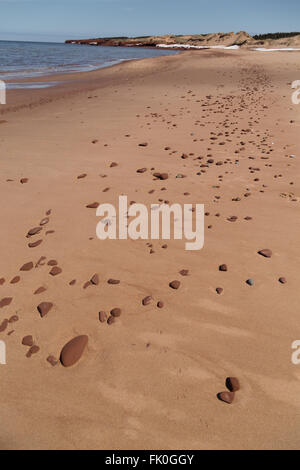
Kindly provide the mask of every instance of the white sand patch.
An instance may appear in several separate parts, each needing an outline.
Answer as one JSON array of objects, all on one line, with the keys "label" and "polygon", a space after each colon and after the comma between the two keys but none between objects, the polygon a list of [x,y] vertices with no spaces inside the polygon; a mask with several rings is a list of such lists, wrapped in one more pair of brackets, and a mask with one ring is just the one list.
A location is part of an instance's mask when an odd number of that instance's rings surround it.
[{"label": "white sand patch", "polygon": [[283,51],[300,51],[300,48],[279,48],[275,49],[261,48],[255,48],[257,49],[252,49],[256,51],[266,52]]},{"label": "white sand patch", "polygon": [[156,47],[163,48],[174,48],[193,49],[227,49],[236,50],[240,48],[241,47],[237,45],[229,46],[224,46],[220,45],[212,46],[197,46],[185,44],[157,44]]}]

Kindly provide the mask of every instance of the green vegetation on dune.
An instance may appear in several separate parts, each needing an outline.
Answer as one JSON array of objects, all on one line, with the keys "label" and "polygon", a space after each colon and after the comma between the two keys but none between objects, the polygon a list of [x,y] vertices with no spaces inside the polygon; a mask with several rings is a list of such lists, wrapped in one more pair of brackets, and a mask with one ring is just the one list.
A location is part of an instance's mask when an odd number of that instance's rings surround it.
[{"label": "green vegetation on dune", "polygon": [[256,35],[252,37],[256,40],[279,39],[280,39],[293,37],[299,35],[300,35],[300,32],[294,32],[286,33],[282,32],[279,32],[275,33],[271,33]]}]

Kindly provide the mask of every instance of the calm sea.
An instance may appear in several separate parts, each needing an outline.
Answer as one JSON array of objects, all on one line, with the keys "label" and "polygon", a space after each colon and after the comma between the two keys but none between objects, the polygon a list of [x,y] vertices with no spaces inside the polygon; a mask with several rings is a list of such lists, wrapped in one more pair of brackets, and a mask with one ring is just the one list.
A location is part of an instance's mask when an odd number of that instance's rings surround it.
[{"label": "calm sea", "polygon": [[95,70],[101,68],[117,64],[130,59],[138,59],[161,56],[172,55],[175,51],[157,49],[152,49],[92,46],[52,43],[0,41],[0,80],[8,80],[13,81],[8,84],[8,88],[37,88],[50,86],[55,84],[55,82],[46,82],[24,83],[17,81],[24,78],[37,77],[59,73],[70,73]]}]

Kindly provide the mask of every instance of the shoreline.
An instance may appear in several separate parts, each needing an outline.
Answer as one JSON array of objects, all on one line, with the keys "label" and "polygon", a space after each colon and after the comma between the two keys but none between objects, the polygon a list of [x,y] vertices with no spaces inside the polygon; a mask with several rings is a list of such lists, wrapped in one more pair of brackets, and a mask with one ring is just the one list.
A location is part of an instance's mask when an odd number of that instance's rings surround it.
[{"label": "shoreline", "polygon": [[[143,58],[123,60],[119,63],[99,68],[95,70],[71,73],[57,73],[36,77],[25,78],[18,81],[19,82],[31,84],[36,82],[40,83],[57,82],[53,87],[29,89],[7,89],[7,105],[0,105],[0,115],[4,115],[11,112],[15,112],[24,108],[32,108],[49,102],[50,101],[62,98],[86,91],[92,91],[99,88],[109,86],[111,82],[109,80],[119,83],[119,80],[127,79],[126,73],[134,75],[135,71],[132,68],[131,64],[147,62],[151,65],[153,61],[158,61],[161,59],[172,58],[190,51],[179,51],[178,53],[170,56],[161,56],[149,58]],[[16,80],[7,80],[8,84]]]}]

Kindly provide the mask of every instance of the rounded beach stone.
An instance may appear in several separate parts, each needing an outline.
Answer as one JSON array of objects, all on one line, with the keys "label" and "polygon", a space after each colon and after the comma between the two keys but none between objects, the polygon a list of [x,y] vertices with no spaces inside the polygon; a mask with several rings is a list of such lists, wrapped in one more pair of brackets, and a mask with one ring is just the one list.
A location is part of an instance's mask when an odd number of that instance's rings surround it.
[{"label": "rounded beach stone", "polygon": [[99,283],[99,278],[98,274],[94,274],[91,279],[90,282],[94,285],[98,285]]},{"label": "rounded beach stone", "polygon": [[109,279],[107,282],[109,283],[107,284],[116,285],[120,284],[120,280],[112,279]]},{"label": "rounded beach stone", "polygon": [[49,362],[53,367],[57,365],[58,364],[58,360],[53,356],[51,355],[47,357],[47,362]]},{"label": "rounded beach stone", "polygon": [[228,404],[232,404],[233,402],[235,397],[235,393],[233,392],[222,392],[217,395],[217,396],[219,400],[223,402]]},{"label": "rounded beach stone", "polygon": [[34,293],[34,295],[38,295],[46,291],[46,288],[42,286],[38,288]]},{"label": "rounded beach stone", "polygon": [[29,350],[26,355],[26,357],[30,358],[32,355],[38,353],[40,350],[39,346],[35,345],[33,345]]},{"label": "rounded beach stone", "polygon": [[100,311],[99,314],[99,320],[101,323],[105,323],[107,319],[107,313],[104,311]]},{"label": "rounded beach stone", "polygon": [[163,301],[159,301],[157,304],[157,307],[161,309],[164,307],[164,302]]},{"label": "rounded beach stone", "polygon": [[228,270],[228,268],[226,264],[223,264],[219,266],[219,271],[223,272],[227,272]]},{"label": "rounded beach stone", "polygon": [[50,219],[47,217],[43,218],[40,222],[40,226],[42,226],[48,224]]},{"label": "rounded beach stone", "polygon": [[22,345],[29,346],[29,347],[33,346],[34,343],[33,338],[31,335],[27,335],[29,336],[25,336],[22,340]]},{"label": "rounded beach stone", "polygon": [[221,295],[223,292],[223,288],[219,287],[215,289],[217,290],[216,291],[218,295]]},{"label": "rounded beach stone", "polygon": [[11,301],[12,303],[12,298],[10,297],[7,297],[3,298],[0,302],[0,308],[6,307],[6,306],[10,305]]},{"label": "rounded beach stone", "polygon": [[47,315],[52,308],[53,306],[53,304],[49,302],[41,302],[43,303],[39,304],[37,308],[42,318]]},{"label": "rounded beach stone", "polygon": [[34,265],[33,262],[29,262],[25,264],[20,268],[20,271],[31,271],[29,270],[33,269]]},{"label": "rounded beach stone", "polygon": [[42,227],[35,227],[31,229],[30,229],[27,234],[27,237],[30,237],[35,235],[39,233],[42,229]]},{"label": "rounded beach stone", "polygon": [[240,390],[240,385],[239,380],[235,377],[229,377],[227,378],[226,379],[226,386],[230,392],[236,392]]},{"label": "rounded beach stone", "polygon": [[94,209],[98,208],[99,204],[98,202],[93,202],[95,203],[91,203],[86,206],[86,208],[89,208]]},{"label": "rounded beach stone", "polygon": [[62,349],[60,356],[60,361],[64,367],[70,367],[77,363],[82,356],[86,347],[88,343],[88,335],[82,335],[74,338],[67,343]]},{"label": "rounded beach stone", "polygon": [[58,265],[58,262],[55,260],[49,260],[47,264],[50,266],[54,266]]},{"label": "rounded beach stone", "polygon": [[8,321],[10,322],[8,323],[14,323],[18,321],[19,319],[20,318],[16,315],[14,315],[10,317]]},{"label": "rounded beach stone", "polygon": [[286,284],[287,282],[286,278],[285,277],[281,277],[280,276],[279,281],[281,284]]},{"label": "rounded beach stone", "polygon": [[53,276],[60,275],[58,274],[62,273],[62,269],[60,267],[56,266],[55,266],[50,270],[49,274]]},{"label": "rounded beach stone", "polygon": [[34,248],[38,246],[42,243],[43,240],[41,239],[39,240],[35,241],[37,242],[32,242],[28,243],[28,247],[30,248]]},{"label": "rounded beach stone", "polygon": [[116,318],[121,316],[121,312],[122,313],[120,308],[115,308],[113,309],[112,309],[110,313],[112,317]]},{"label": "rounded beach stone", "polygon": [[151,303],[152,299],[152,297],[150,296],[145,297],[142,301],[142,304],[145,306],[149,305]]},{"label": "rounded beach stone", "polygon": [[177,290],[178,290],[181,284],[180,281],[175,280],[175,281],[170,282],[169,285],[172,289]]},{"label": "rounded beach stone", "polygon": [[10,282],[11,284],[15,284],[19,282],[20,280],[20,276],[15,276]]},{"label": "rounded beach stone", "polygon": [[8,319],[4,319],[0,325],[0,332],[1,332],[5,331],[8,325],[9,324]]},{"label": "rounded beach stone", "polygon": [[180,274],[185,277],[186,276],[190,275],[189,274],[189,270],[184,269],[180,271]]},{"label": "rounded beach stone", "polygon": [[269,249],[264,249],[262,250],[261,250],[257,253],[260,255],[266,258],[271,258],[272,256],[272,251]]}]

